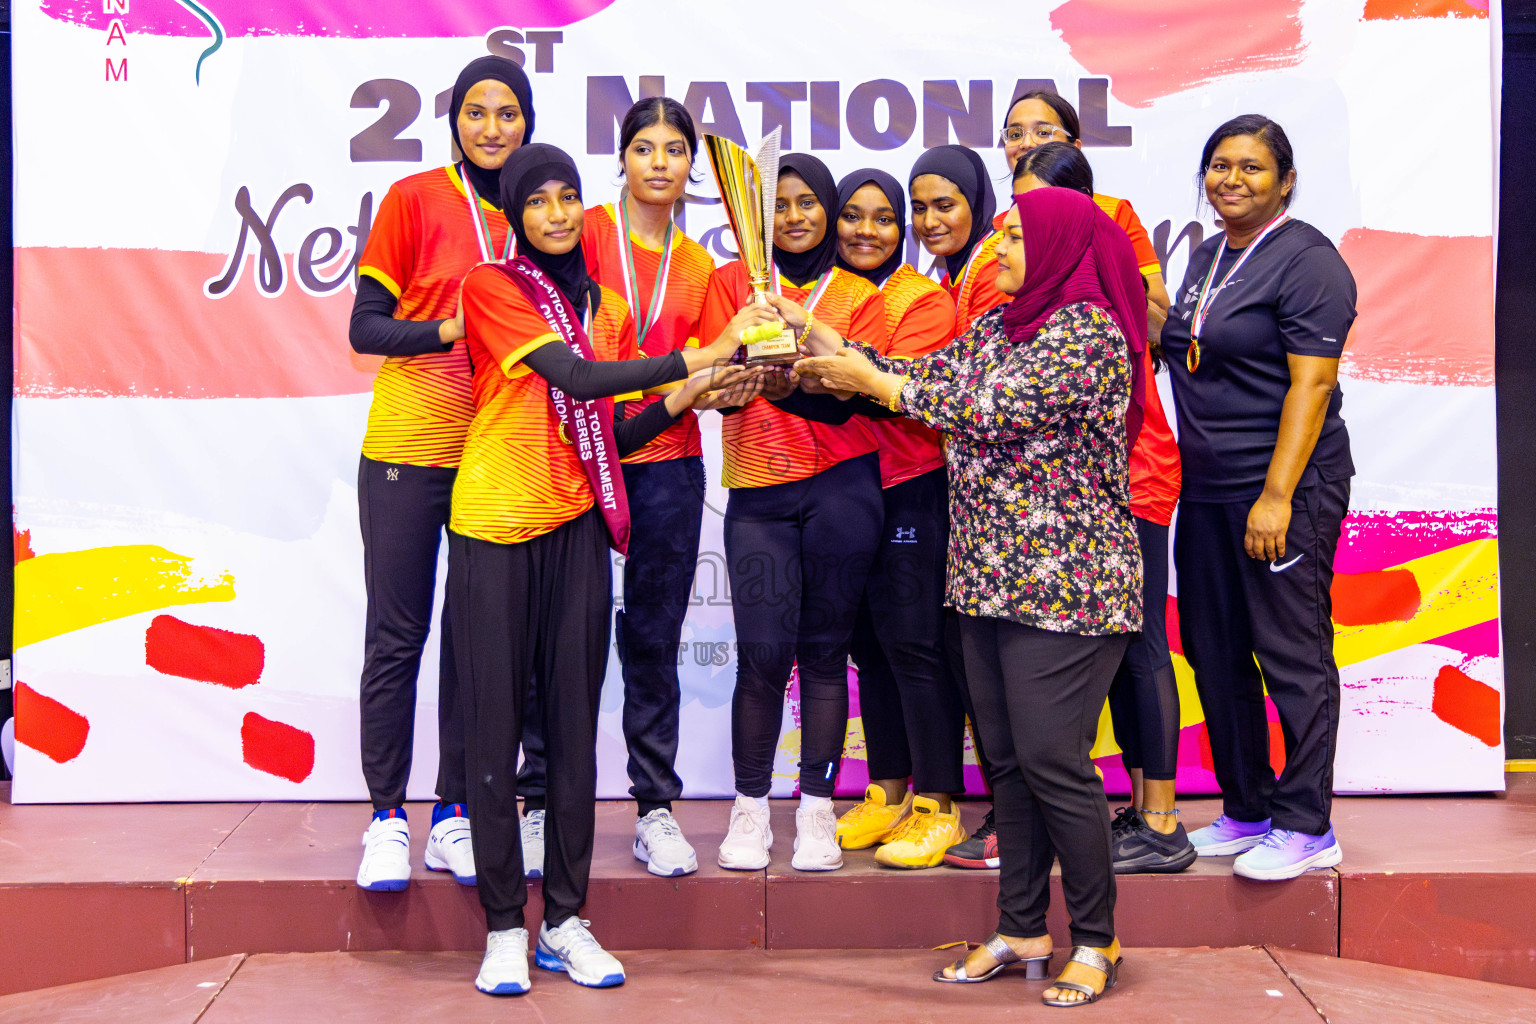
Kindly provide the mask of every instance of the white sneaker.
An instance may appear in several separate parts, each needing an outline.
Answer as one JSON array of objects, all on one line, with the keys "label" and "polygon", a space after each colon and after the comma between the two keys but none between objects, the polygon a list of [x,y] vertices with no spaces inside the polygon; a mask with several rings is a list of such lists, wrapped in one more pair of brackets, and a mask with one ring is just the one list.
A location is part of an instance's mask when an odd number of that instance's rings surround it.
[{"label": "white sneaker", "polygon": [[815,808],[799,807],[796,812],[796,835],[791,866],[798,871],[825,871],[836,870],[842,866],[842,851],[836,840],[836,818],[829,803]]},{"label": "white sneaker", "polygon": [[520,822],[523,866],[525,879],[542,879],[544,859],[544,831],[545,811],[541,809],[525,812]]},{"label": "white sneaker", "polygon": [[696,872],[698,868],[696,852],[686,840],[676,820],[668,809],[658,807],[636,822],[636,838],[633,849],[636,859],[647,863],[647,870],[652,874],[664,877],[675,877]]},{"label": "white sneaker", "polygon": [[732,809],[727,835],[721,842],[717,862],[720,867],[732,870],[762,870],[768,866],[773,839],[769,821],[769,809],[759,805],[753,798],[738,795]]},{"label": "white sneaker", "polygon": [[547,923],[541,925],[535,956],[535,963],[544,970],[567,973],[575,983],[588,987],[611,987],[623,984],[625,980],[622,964],[602,948],[586,928],[590,923],[573,916],[554,929],[549,928]]},{"label": "white sneaker", "polygon": [[444,818],[434,825],[430,831],[425,853],[425,867],[434,871],[449,871],[460,884],[470,886],[476,885],[476,873],[473,854],[469,819],[461,814]]},{"label": "white sneaker", "polygon": [[482,993],[494,995],[514,995],[526,993],[530,988],[528,957],[529,934],[525,927],[488,932],[486,952],[474,985]]},{"label": "white sneaker", "polygon": [[357,885],[364,890],[393,892],[404,890],[409,882],[411,870],[409,858],[409,827],[403,813],[399,816],[373,819],[362,838],[364,853],[356,878]]}]

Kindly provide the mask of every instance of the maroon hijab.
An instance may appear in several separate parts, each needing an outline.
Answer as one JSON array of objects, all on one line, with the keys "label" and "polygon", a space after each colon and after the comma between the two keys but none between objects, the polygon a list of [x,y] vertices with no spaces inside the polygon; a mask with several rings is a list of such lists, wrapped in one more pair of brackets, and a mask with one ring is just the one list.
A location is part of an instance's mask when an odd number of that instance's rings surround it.
[{"label": "maroon hijab", "polygon": [[1142,425],[1144,398],[1144,357],[1147,327],[1146,296],[1129,237],[1086,194],[1059,187],[1046,187],[1014,197],[1021,219],[1026,268],[1023,285],[1003,311],[1003,326],[1014,344],[1028,343],[1057,310],[1076,303],[1091,302],[1107,310],[1127,341],[1132,379],[1131,399],[1125,417],[1128,440],[1133,445]]}]

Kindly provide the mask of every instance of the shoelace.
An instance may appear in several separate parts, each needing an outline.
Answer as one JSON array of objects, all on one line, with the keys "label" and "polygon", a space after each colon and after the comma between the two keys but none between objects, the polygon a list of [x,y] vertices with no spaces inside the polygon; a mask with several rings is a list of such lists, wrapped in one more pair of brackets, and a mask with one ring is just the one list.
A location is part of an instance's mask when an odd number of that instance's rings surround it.
[{"label": "shoelace", "polygon": [[989,810],[982,823],[972,835],[972,839],[981,839],[985,840],[992,837],[996,831],[994,813]]},{"label": "shoelace", "polygon": [[903,820],[890,834],[886,841],[891,842],[920,839],[930,830],[940,825],[935,815],[924,813],[914,813]]},{"label": "shoelace", "polygon": [[811,829],[812,837],[819,841],[836,845],[835,838],[836,824],[835,819],[829,811],[812,813],[811,818]]},{"label": "shoelace", "polygon": [[671,815],[658,815],[652,819],[648,816],[650,823],[645,829],[653,835],[647,837],[653,840],[683,840],[683,835],[679,825]]},{"label": "shoelace", "polygon": [[849,824],[861,823],[864,819],[889,810],[889,805],[881,805],[866,801],[859,804],[845,813],[844,820]]},{"label": "shoelace", "polygon": [[542,813],[535,812],[524,817],[520,826],[524,835],[531,839],[544,840],[544,817]]},{"label": "shoelace", "polygon": [[1295,834],[1294,830],[1270,830],[1258,844],[1273,849],[1283,849],[1291,840]]},{"label": "shoelace", "polygon": [[527,943],[526,932],[520,937],[513,933],[517,930],[510,930],[507,934],[495,933],[491,935],[486,957],[494,965],[510,962],[515,964],[518,958],[527,958]]},{"label": "shoelace", "polygon": [[588,930],[591,922],[580,918],[571,918],[551,932],[559,932],[557,940],[564,944],[564,949],[560,951],[568,959],[578,953],[601,953],[605,952]]},{"label": "shoelace", "polygon": [[728,839],[732,836],[759,836],[763,834],[763,829],[751,814],[739,807],[733,807],[728,829]]}]

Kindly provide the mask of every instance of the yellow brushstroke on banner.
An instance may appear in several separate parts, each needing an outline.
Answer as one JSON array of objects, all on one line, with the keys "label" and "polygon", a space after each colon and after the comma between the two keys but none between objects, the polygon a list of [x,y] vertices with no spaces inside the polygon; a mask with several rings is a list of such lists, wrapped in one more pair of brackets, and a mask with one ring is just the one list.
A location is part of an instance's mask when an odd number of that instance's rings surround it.
[{"label": "yellow brushstroke on banner", "polygon": [[20,561],[15,568],[16,611],[14,644],[17,648],[97,624],[140,613],[189,604],[235,600],[234,578],[228,571],[211,577],[195,574],[189,558],[155,545],[122,545],[40,555]]},{"label": "yellow brushstroke on banner", "polygon": [[1495,619],[1499,616],[1497,540],[1487,539],[1471,542],[1405,563],[1399,567],[1413,571],[1422,596],[1418,613],[1408,621],[1336,629],[1335,656],[1339,666],[1353,664]]}]

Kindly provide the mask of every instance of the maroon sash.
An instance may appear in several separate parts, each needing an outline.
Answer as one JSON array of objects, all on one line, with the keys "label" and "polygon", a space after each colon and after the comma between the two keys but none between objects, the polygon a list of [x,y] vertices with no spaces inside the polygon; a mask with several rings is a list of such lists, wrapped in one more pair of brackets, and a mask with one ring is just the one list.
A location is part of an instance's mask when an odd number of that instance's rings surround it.
[{"label": "maroon sash", "polygon": [[[630,529],[630,518],[623,476],[617,469],[616,447],[612,438],[613,403],[611,398],[577,402],[552,385],[549,389],[550,402],[560,422],[562,438],[569,438],[575,449],[609,533],[611,547],[626,555]],[[579,319],[573,315],[565,297],[527,257],[520,256],[510,262],[489,264],[502,272],[514,283],[560,338],[580,357],[587,360],[595,360],[593,346]]]}]

